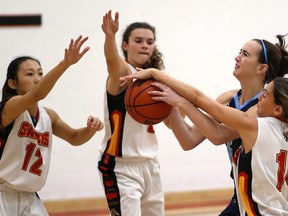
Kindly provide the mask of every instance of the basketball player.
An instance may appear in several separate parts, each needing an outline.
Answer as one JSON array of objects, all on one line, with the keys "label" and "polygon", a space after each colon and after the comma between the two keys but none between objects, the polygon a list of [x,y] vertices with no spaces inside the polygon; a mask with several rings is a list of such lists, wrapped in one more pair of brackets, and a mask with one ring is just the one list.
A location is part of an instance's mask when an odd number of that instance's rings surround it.
[{"label": "basketball player", "polygon": [[122,76],[131,74],[136,71],[135,67],[147,68],[151,67],[163,69],[162,55],[157,49],[155,43],[155,28],[149,24],[144,22],[136,22],[128,25],[124,32],[121,46],[125,59],[118,53],[115,36],[119,27],[119,16],[118,12],[114,13],[116,18],[112,19],[112,12],[110,11],[103,16],[102,29],[105,35],[104,51],[107,63],[108,73],[104,103],[104,109],[105,136],[100,147],[99,173],[102,179],[107,201],[111,215],[134,216],[164,216],[164,197],[160,177],[159,164],[157,160],[158,144],[153,127],[141,124],[132,119],[130,115],[126,112],[124,102],[124,96],[127,88],[130,83],[124,86],[120,86],[121,82],[118,80]]},{"label": "basketball player", "polygon": [[[253,115],[257,116],[256,109],[256,105],[258,102],[258,97],[261,93],[265,84],[269,82],[276,77],[281,76],[288,72],[285,67],[286,63],[282,57],[287,55],[287,51],[285,49],[285,41],[283,36],[277,35],[278,43],[274,45],[268,41],[256,39],[248,41],[241,49],[239,55],[235,56],[236,64],[233,74],[239,81],[241,86],[241,90],[232,90],[225,93],[218,97],[217,101],[223,104],[227,104],[231,107],[247,112]],[[187,109],[181,109],[189,118],[193,122],[194,126],[188,125],[185,120],[184,121],[175,107],[169,118],[169,125],[184,150],[189,150],[194,148],[206,138],[207,138],[213,143],[217,145],[225,143],[229,154],[230,162],[232,159],[233,155],[241,143],[238,133],[223,125],[220,125],[212,119],[202,115],[202,114],[196,107],[192,106]],[[222,216],[240,215],[239,211],[236,194],[234,193],[228,206],[219,214]]]},{"label": "basketball player", "polygon": [[[278,77],[268,84],[259,97],[259,102],[257,105],[257,117],[248,113],[229,107],[211,99],[199,90],[164,73],[155,69],[148,69],[127,77],[131,79],[137,78],[144,79],[152,77],[161,82],[169,84],[172,89],[159,82],[152,84],[163,91],[151,91],[154,100],[164,101],[180,108],[192,107],[193,103],[219,121],[232,128],[238,132],[242,141],[241,146],[236,150],[232,160],[234,176],[240,212],[240,216],[251,215],[288,215],[288,183],[287,179],[288,173],[288,105],[288,78]],[[284,70],[288,70],[287,63]],[[286,55],[284,61],[288,60]],[[172,91],[173,88],[178,94]]]},{"label": "basketball player", "polygon": [[13,60],[8,67],[6,80],[2,90],[2,100],[0,106],[0,214],[2,216],[41,216],[48,215],[40,199],[36,193],[44,186],[48,173],[50,163],[52,143],[52,134],[65,140],[75,146],[83,144],[89,140],[95,133],[103,128],[103,123],[97,118],[89,116],[87,122],[87,126],[79,129],[74,129],[67,125],[58,115],[54,110],[38,105],[38,102],[46,97],[63,73],[72,65],[78,62],[89,49],[89,47],[84,48],[80,53],[83,43],[89,38],[80,36],[75,41],[71,40],[69,46],[65,51],[64,59],[60,63],[44,76],[39,61],[29,56],[22,56]]}]

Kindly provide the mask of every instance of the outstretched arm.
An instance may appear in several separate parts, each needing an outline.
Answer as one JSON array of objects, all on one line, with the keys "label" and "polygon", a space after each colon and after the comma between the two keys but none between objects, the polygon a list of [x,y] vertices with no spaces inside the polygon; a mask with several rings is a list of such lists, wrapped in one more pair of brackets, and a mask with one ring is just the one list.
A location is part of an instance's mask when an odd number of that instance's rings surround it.
[{"label": "outstretched arm", "polygon": [[72,145],[76,146],[81,145],[85,143],[90,140],[97,131],[101,131],[103,129],[104,125],[99,119],[93,116],[89,116],[87,120],[86,127],[84,127],[76,129],[72,128],[62,120],[59,116],[55,111],[51,109],[45,108],[49,115],[52,123],[53,134],[58,137],[66,141]]},{"label": "outstretched arm", "polygon": [[187,151],[192,149],[199,145],[202,141],[206,139],[198,129],[193,125],[189,125],[181,115],[178,109],[178,107],[173,107],[173,109],[168,118],[169,122],[169,127],[173,132],[173,133],[177,139],[183,150]]},{"label": "outstretched arm", "polygon": [[119,81],[119,77],[127,75],[131,73],[129,68],[127,64],[122,58],[119,54],[117,47],[116,40],[115,36],[118,30],[119,26],[119,13],[117,12],[115,13],[115,17],[113,21],[112,17],[112,13],[111,10],[103,16],[102,30],[105,33],[104,52],[106,60],[108,72],[109,76],[107,82],[107,89],[110,94],[115,95],[116,95],[123,91],[128,85],[124,86],[120,86],[121,82]]},{"label": "outstretched arm", "polygon": [[75,41],[71,39],[69,46],[65,51],[64,59],[60,61],[61,62],[50,71],[42,78],[40,80],[30,91],[23,95],[15,96],[8,100],[5,105],[2,112],[2,126],[4,127],[16,119],[19,115],[39,101],[45,98],[55,85],[57,81],[68,68],[72,65],[78,62],[89,49],[89,47],[84,48],[81,52],[82,45],[88,40],[88,37],[83,38],[80,35]]},{"label": "outstretched arm", "polygon": [[[171,89],[163,85],[162,91],[165,92],[165,97],[161,97],[163,101],[172,105],[176,106],[177,104],[181,104],[181,106],[182,107],[178,106],[185,115],[190,119],[193,124],[191,126],[183,119],[178,110],[175,106],[169,117],[169,127],[173,132],[181,146],[185,150],[189,150],[194,148],[197,146],[207,138],[211,142],[216,145],[219,145],[239,137],[239,134],[230,128],[216,121],[202,112],[196,107],[191,103],[182,97],[177,94]],[[227,93],[226,93],[217,98],[217,100],[222,102],[222,103],[226,104],[229,99],[227,99]],[[157,85],[156,83],[152,85]],[[184,101],[181,103],[179,101]],[[228,93],[230,94],[230,90]]]},{"label": "outstretched arm", "polygon": [[[122,81],[124,81],[135,78],[136,79],[144,79],[153,78],[158,81],[168,86],[184,98],[209,114],[218,121],[223,123],[237,131],[241,137],[243,141],[243,143],[247,143],[247,149],[251,148],[254,143],[256,139],[257,131],[257,121],[256,117],[252,117],[247,113],[242,112],[238,110],[231,108],[219,103],[205,95],[204,93],[197,89],[185,83],[170,76],[166,73],[164,73],[156,69],[147,69],[138,72],[138,73],[121,78]],[[152,99],[163,101],[163,97],[167,96],[165,92],[159,91],[153,91],[150,93],[156,96]],[[185,106],[183,99],[175,102],[174,106],[178,106],[180,107]],[[157,86],[163,90],[160,83],[156,84]]]}]

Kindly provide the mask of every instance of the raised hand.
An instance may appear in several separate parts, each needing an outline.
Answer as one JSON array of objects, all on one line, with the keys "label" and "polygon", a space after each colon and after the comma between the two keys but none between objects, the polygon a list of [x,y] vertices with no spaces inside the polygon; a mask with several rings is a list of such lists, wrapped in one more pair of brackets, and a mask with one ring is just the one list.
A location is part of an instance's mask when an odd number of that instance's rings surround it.
[{"label": "raised hand", "polygon": [[85,47],[82,51],[80,51],[83,45],[88,39],[88,37],[84,37],[84,39],[81,34],[76,40],[72,39],[71,40],[68,48],[65,49],[65,51],[64,62],[69,66],[74,64],[77,63],[90,48],[89,46]]},{"label": "raised hand", "polygon": [[119,14],[117,11],[115,14],[114,21],[112,18],[112,12],[110,9],[109,12],[104,15],[103,18],[103,22],[101,27],[103,31],[106,35],[115,35],[119,28]]}]

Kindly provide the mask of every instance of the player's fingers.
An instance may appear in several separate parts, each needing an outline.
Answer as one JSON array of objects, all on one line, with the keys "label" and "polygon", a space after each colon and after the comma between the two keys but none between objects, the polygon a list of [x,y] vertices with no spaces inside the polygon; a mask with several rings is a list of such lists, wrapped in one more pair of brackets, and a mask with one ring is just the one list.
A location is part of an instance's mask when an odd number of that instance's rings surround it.
[{"label": "player's fingers", "polygon": [[90,47],[85,47],[87,48],[83,49],[82,53],[81,51],[79,55],[80,58],[78,59],[82,58],[83,55],[89,51]]},{"label": "player's fingers", "polygon": [[69,50],[73,49],[74,41],[73,39],[70,39],[69,47],[68,50]]},{"label": "player's fingers", "polygon": [[114,20],[118,22],[119,18],[119,12],[115,12],[115,15]]},{"label": "player's fingers", "polygon": [[79,35],[77,39],[75,40],[74,45],[77,46],[79,42],[82,38],[82,35]]},{"label": "player's fingers", "polygon": [[148,91],[148,94],[162,96],[163,95],[163,91]]},{"label": "player's fingers", "polygon": [[132,75],[129,75],[125,76],[121,77],[120,76],[119,81],[123,81],[122,82],[120,85],[122,86],[126,84],[133,79],[133,76]]},{"label": "player's fingers", "polygon": [[99,131],[103,129],[104,125],[97,117],[97,120],[94,125],[94,128],[98,130]]},{"label": "player's fingers", "polygon": [[139,71],[145,70],[144,69],[137,67],[136,66],[136,70]]},{"label": "player's fingers", "polygon": [[86,37],[82,39],[82,36],[81,36],[75,41],[74,46],[77,50],[81,50],[80,49],[84,43],[88,40],[88,37]]},{"label": "player's fingers", "polygon": [[159,88],[163,91],[165,91],[167,88],[167,86],[161,83],[157,82],[153,81],[155,82],[153,82],[150,84]]},{"label": "player's fingers", "polygon": [[104,126],[103,122],[100,122],[100,124],[98,128],[99,131],[103,129],[104,127]]},{"label": "player's fingers", "polygon": [[121,87],[128,85],[126,86],[128,86],[130,80],[128,79],[122,79],[124,80],[119,80],[121,81],[120,86]]}]

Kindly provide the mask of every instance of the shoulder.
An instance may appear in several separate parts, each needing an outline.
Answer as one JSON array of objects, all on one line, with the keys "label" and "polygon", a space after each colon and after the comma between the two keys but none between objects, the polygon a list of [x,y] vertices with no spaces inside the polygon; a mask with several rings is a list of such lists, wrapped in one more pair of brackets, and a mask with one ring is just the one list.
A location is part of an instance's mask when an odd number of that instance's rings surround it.
[{"label": "shoulder", "polygon": [[58,114],[56,113],[57,112],[52,109],[45,107],[44,108],[45,112],[46,111],[50,118],[52,123],[58,118],[59,118]]},{"label": "shoulder", "polygon": [[257,110],[257,104],[256,104],[252,106],[246,111],[246,113],[250,113],[248,114],[255,117],[258,117]]},{"label": "shoulder", "polygon": [[281,121],[276,118],[272,117],[258,117],[257,120],[259,124],[265,124],[271,126],[281,126]]},{"label": "shoulder", "polygon": [[216,99],[216,101],[217,101],[223,104],[227,104],[239,90],[240,89],[233,89],[235,90],[230,90],[223,93],[219,95]]}]

